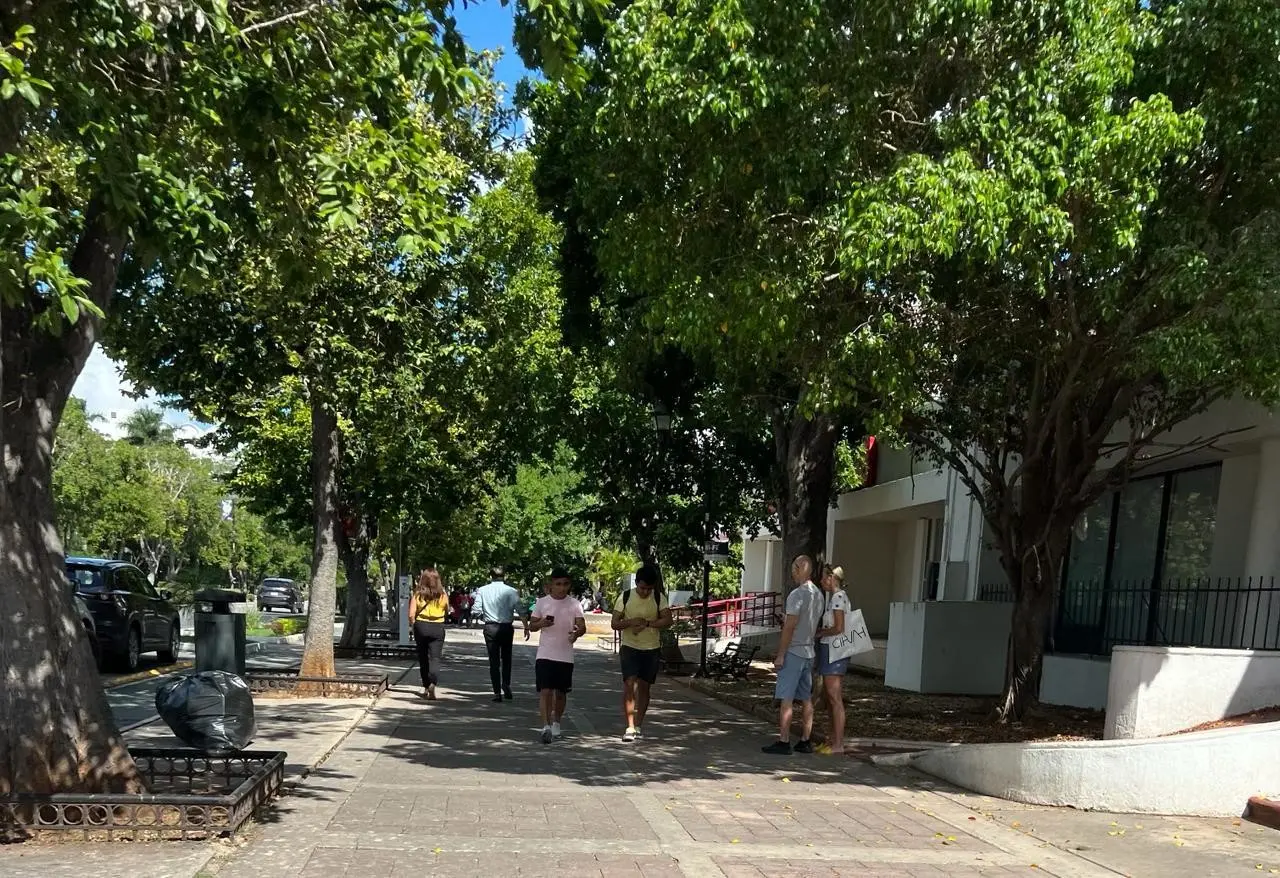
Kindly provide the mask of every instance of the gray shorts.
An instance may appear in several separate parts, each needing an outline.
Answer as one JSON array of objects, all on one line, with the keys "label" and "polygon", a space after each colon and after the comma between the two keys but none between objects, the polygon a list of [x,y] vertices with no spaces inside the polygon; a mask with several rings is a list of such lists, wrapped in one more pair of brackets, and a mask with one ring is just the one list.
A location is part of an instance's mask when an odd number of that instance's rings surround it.
[{"label": "gray shorts", "polygon": [[789,652],[785,654],[782,668],[778,670],[775,688],[775,699],[779,701],[807,701],[812,699],[812,681],[813,660]]}]

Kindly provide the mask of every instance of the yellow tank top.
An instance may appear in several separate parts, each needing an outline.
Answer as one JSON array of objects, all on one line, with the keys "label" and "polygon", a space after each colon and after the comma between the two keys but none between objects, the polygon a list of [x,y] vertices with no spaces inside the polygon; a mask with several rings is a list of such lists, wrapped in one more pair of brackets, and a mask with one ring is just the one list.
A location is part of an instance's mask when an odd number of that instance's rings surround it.
[{"label": "yellow tank top", "polygon": [[419,597],[417,611],[414,621],[429,622],[441,622],[445,620],[448,604],[447,595],[443,595],[432,601],[424,601]]}]

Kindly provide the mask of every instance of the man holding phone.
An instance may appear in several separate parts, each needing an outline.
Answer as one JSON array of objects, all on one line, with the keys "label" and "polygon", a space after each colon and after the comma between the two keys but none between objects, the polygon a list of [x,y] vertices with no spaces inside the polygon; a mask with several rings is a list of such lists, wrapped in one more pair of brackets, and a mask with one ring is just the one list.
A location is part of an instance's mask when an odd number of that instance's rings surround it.
[{"label": "man holding phone", "polygon": [[661,649],[660,630],[672,625],[672,617],[667,598],[662,594],[660,573],[655,566],[645,565],[637,571],[633,588],[624,593],[613,612],[612,629],[621,632],[620,663],[623,681],[624,742],[632,742],[642,736],[642,726],[649,704],[651,686],[656,682],[660,666]]},{"label": "man holding phone", "polygon": [[576,641],[586,633],[585,619],[580,604],[569,596],[572,581],[566,570],[558,568],[552,572],[548,594],[538,599],[534,607],[528,629],[540,633],[535,662],[535,680],[539,698],[540,714],[543,725],[541,740],[545,745],[562,735],[560,723],[567,705],[567,695],[571,691],[574,666],[573,646]]}]

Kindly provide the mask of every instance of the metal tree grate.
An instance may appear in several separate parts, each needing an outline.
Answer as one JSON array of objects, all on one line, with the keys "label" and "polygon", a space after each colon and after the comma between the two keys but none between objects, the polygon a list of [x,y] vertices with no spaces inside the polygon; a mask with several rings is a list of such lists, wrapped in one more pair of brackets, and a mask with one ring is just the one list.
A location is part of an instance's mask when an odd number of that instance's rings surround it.
[{"label": "metal tree grate", "polygon": [[388,675],[368,674],[342,674],[331,677],[301,676],[299,669],[247,669],[245,679],[253,693],[277,693],[292,692],[302,684],[306,684],[306,694],[327,697],[376,697],[388,689]]},{"label": "metal tree grate", "polygon": [[393,641],[397,639],[397,635],[392,630],[377,628],[369,628],[366,632],[366,637],[368,640],[385,641]]},{"label": "metal tree grate", "polygon": [[194,750],[130,748],[130,752],[149,792],[137,794],[66,793],[46,795],[22,794],[0,799],[0,840],[10,841],[62,837],[75,832],[85,841],[137,840],[199,840],[232,835],[262,806],[279,793],[284,778],[285,752],[244,751],[225,756],[209,756]]}]

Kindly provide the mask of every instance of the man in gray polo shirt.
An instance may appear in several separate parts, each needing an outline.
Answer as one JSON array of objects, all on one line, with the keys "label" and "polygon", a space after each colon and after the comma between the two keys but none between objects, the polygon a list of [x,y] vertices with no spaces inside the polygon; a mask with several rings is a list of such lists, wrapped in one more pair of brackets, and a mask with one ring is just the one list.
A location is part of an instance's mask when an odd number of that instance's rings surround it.
[{"label": "man in gray polo shirt", "polygon": [[512,699],[511,678],[514,629],[514,619],[519,603],[519,594],[514,588],[503,581],[505,572],[501,566],[494,566],[490,572],[492,581],[477,590],[475,614],[483,620],[483,632],[489,661],[494,703]]},{"label": "man in gray polo shirt", "polygon": [[774,663],[777,674],[775,697],[779,702],[779,735],[776,741],[762,748],[766,753],[786,755],[793,752],[790,735],[795,700],[802,702],[802,739],[795,744],[794,752],[813,753],[811,738],[814,715],[812,699],[812,685],[815,637],[825,608],[821,592],[811,580],[814,567],[812,559],[806,555],[800,555],[793,561],[791,573],[797,587],[786,597],[786,615]]}]

